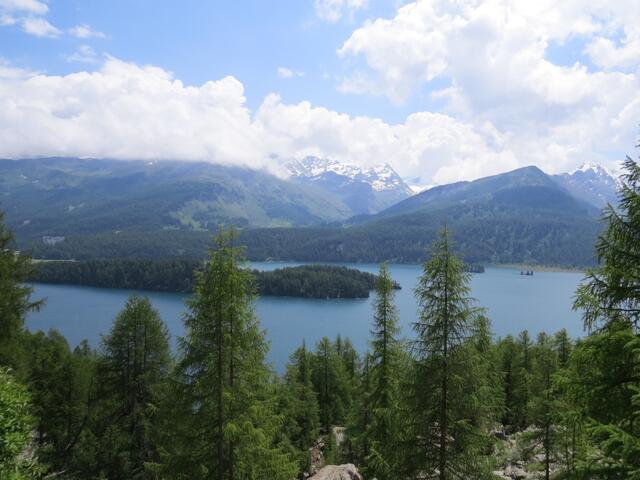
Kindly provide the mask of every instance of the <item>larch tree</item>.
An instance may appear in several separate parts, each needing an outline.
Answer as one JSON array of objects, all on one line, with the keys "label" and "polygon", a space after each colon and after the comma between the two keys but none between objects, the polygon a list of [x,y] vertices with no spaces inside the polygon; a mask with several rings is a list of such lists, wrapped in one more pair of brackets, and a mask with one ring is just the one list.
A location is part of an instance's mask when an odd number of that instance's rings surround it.
[{"label": "larch tree", "polygon": [[619,205],[605,208],[603,219],[606,225],[596,245],[599,265],[588,272],[586,278],[577,291],[574,307],[583,311],[584,327],[591,333],[590,337],[577,345],[572,355],[573,371],[581,373],[568,389],[589,420],[587,428],[591,441],[600,447],[594,452],[595,462],[578,464],[575,470],[610,478],[640,478],[640,164],[627,156],[619,190]]},{"label": "larch tree", "polygon": [[5,227],[3,220],[4,216],[0,210],[0,366],[6,366],[20,370],[22,359],[19,337],[23,331],[26,314],[41,307],[42,301],[31,301],[33,289],[26,283],[34,268],[29,256],[16,252],[13,232]]},{"label": "larch tree", "polygon": [[462,261],[453,253],[449,232],[445,228],[431,249],[431,259],[424,264],[423,273],[414,292],[419,304],[419,319],[413,326],[417,337],[415,342],[416,368],[412,390],[416,448],[413,457],[414,465],[410,466],[416,472],[437,477],[442,480],[480,475],[473,460],[478,434],[467,415],[468,390],[464,386],[464,372],[468,358],[463,347],[469,335],[474,322],[481,310],[475,307],[470,294],[470,275],[465,273]]},{"label": "larch tree", "polygon": [[397,413],[399,371],[398,366],[400,353],[398,317],[394,301],[394,284],[387,265],[382,264],[375,285],[374,316],[371,345],[371,355],[368,367],[371,386],[367,408],[373,413],[367,434],[370,450],[367,459],[367,472],[370,476],[383,480],[390,480],[393,476],[394,455],[397,450],[397,434],[398,422],[395,417]]},{"label": "larch tree", "polygon": [[156,477],[159,460],[159,436],[156,430],[158,412],[162,402],[171,365],[168,331],[163,321],[148,299],[133,296],[128,299],[124,308],[117,316],[110,332],[103,340],[103,351],[98,368],[100,381],[99,392],[107,424],[104,431],[103,446],[108,452],[108,460],[105,466],[105,473],[111,478],[147,479]]},{"label": "larch tree", "polygon": [[274,412],[272,389],[270,387],[271,373],[265,361],[268,346],[254,311],[255,288],[251,272],[243,266],[244,259],[240,248],[235,245],[236,235],[234,231],[222,229],[216,238],[203,270],[198,273],[194,295],[188,302],[189,311],[185,318],[186,336],[181,341],[180,381],[183,386],[181,399],[185,404],[188,428],[182,430],[189,445],[180,452],[186,455],[173,475],[194,478],[211,478],[221,480],[290,479],[297,470],[296,464],[276,441],[276,433],[282,422]]}]

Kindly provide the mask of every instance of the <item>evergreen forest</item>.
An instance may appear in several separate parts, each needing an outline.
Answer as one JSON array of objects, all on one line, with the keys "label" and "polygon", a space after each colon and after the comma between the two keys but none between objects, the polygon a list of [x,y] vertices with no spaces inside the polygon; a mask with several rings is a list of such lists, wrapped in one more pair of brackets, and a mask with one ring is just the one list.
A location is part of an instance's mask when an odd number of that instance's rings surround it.
[{"label": "evergreen forest", "polygon": [[563,331],[494,338],[487,313],[471,296],[470,275],[455,250],[455,234],[444,227],[433,241],[414,291],[420,312],[407,339],[400,335],[399,316],[394,304],[395,283],[384,263],[373,281],[375,300],[371,314],[369,351],[357,352],[348,338],[324,338],[313,346],[301,339],[283,374],[277,374],[265,360],[269,345],[254,308],[257,293],[266,291],[246,265],[235,231],[223,229],[208,248],[207,258],[190,284],[178,287],[191,292],[184,321],[184,333],[173,352],[165,324],[148,299],[134,295],[125,303],[99,346],[71,345],[57,331],[35,332],[25,328],[25,315],[43,306],[27,284],[37,266],[26,254],[16,252],[12,231],[0,224],[0,479],[153,479],[288,480],[310,476],[322,465],[354,463],[364,478],[381,480],[533,478],[556,479],[640,479],[640,164],[627,158],[617,206],[605,209],[602,232],[595,245],[599,261],[586,275],[574,298],[574,307],[582,312],[586,334],[576,340]]}]

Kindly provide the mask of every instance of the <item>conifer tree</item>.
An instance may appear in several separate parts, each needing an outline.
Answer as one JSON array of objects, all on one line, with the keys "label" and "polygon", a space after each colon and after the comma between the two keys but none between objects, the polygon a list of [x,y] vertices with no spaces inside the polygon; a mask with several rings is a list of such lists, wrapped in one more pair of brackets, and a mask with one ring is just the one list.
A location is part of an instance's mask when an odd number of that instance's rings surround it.
[{"label": "conifer tree", "polygon": [[220,480],[290,479],[297,469],[295,463],[276,441],[276,432],[282,422],[274,413],[275,407],[270,386],[271,374],[265,362],[265,357],[268,347],[253,308],[255,290],[251,273],[244,266],[240,249],[235,244],[236,232],[222,230],[215,240],[215,247],[210,251],[207,263],[198,275],[194,295],[188,303],[189,311],[185,318],[186,336],[181,341],[180,381],[183,386],[181,400],[185,405],[187,428],[182,429],[187,443],[175,460],[173,477],[212,478]]},{"label": "conifer tree", "polygon": [[607,225],[595,246],[600,265],[588,272],[585,282],[578,288],[574,307],[582,310],[585,328],[593,335],[577,346],[572,357],[573,370],[579,374],[570,385],[569,394],[582,409],[583,416],[592,420],[586,425],[590,440],[599,447],[592,453],[593,463],[580,463],[575,469],[590,474],[594,472],[607,478],[629,478],[640,477],[640,421],[639,417],[640,393],[640,282],[640,164],[627,156],[619,190],[619,205],[606,207],[603,219]]},{"label": "conifer tree", "polygon": [[553,423],[556,404],[555,391],[553,379],[557,366],[557,358],[551,341],[545,333],[540,333],[533,352],[535,366],[533,370],[532,387],[533,394],[531,399],[529,408],[530,416],[529,423],[538,427],[539,429],[534,436],[539,439],[543,447],[545,480],[550,480],[550,468],[554,447],[554,427]]},{"label": "conifer tree", "polygon": [[397,432],[398,422],[396,418],[398,406],[399,354],[400,345],[397,337],[399,333],[398,317],[394,302],[394,284],[388,268],[384,263],[380,268],[375,287],[374,316],[371,345],[372,349],[368,368],[371,385],[367,408],[373,413],[367,434],[370,452],[366,460],[368,474],[381,480],[390,480],[393,474],[394,455],[397,450]]},{"label": "conifer tree", "polygon": [[530,400],[531,380],[533,368],[532,351],[532,344],[528,330],[523,330],[518,337],[518,342],[520,350],[520,358],[518,374],[520,377],[519,406],[519,426],[522,430],[527,426],[529,419],[529,413],[528,409]]},{"label": "conifer tree", "polygon": [[28,312],[39,309],[43,305],[41,301],[31,301],[32,288],[25,284],[34,269],[29,257],[23,254],[18,253],[15,249],[13,232],[6,228],[3,221],[4,215],[0,210],[0,366],[6,366],[16,369],[21,370],[20,334],[23,330],[25,317]]},{"label": "conifer tree", "polygon": [[619,203],[617,207],[610,205],[605,209],[603,220],[607,224],[596,245],[596,250],[600,265],[588,272],[585,282],[579,287],[576,298],[575,307],[582,310],[585,327],[591,331],[604,328],[613,321],[626,321],[636,329],[640,328],[640,264],[640,164],[628,157],[624,165],[627,172],[621,177],[621,186],[619,190]]},{"label": "conifer tree", "polygon": [[495,422],[500,420],[505,410],[505,391],[497,352],[493,345],[490,320],[485,315],[478,315],[475,319],[473,325],[473,333],[468,342],[468,368],[466,374],[466,381],[469,391],[469,395],[473,400],[470,408],[469,415],[475,426],[486,431],[492,427]]},{"label": "conifer tree", "polygon": [[465,405],[468,399],[462,379],[466,364],[466,356],[462,347],[479,312],[470,297],[469,274],[465,273],[462,261],[453,254],[448,231],[445,227],[432,249],[431,258],[424,266],[424,271],[415,290],[420,309],[419,320],[413,325],[416,335],[417,370],[414,374],[413,394],[416,450],[412,457],[419,462],[412,466],[414,471],[437,477],[441,480],[481,475],[475,469],[474,457],[480,435],[466,416]]},{"label": "conifer tree", "polygon": [[166,383],[171,366],[168,330],[148,299],[131,296],[116,318],[109,334],[103,340],[103,353],[98,366],[100,382],[99,394],[102,404],[102,411],[106,422],[101,441],[105,456],[105,473],[111,478],[129,478],[134,479],[155,478],[159,460],[159,436],[157,430],[157,415],[165,393]]},{"label": "conifer tree", "polygon": [[319,431],[319,409],[318,402],[311,378],[311,355],[307,350],[304,339],[302,345],[292,354],[284,376],[284,381],[280,389],[279,397],[279,407],[278,411],[282,414],[284,422],[282,428],[287,440],[295,450],[300,459],[300,467],[305,468],[308,462],[308,450],[317,438]]},{"label": "conifer tree", "polygon": [[351,400],[352,388],[343,359],[339,356],[335,345],[326,336],[317,343],[313,358],[312,371],[312,379],[318,399],[320,412],[320,424],[325,433],[328,433],[332,425],[343,425],[346,420]]}]

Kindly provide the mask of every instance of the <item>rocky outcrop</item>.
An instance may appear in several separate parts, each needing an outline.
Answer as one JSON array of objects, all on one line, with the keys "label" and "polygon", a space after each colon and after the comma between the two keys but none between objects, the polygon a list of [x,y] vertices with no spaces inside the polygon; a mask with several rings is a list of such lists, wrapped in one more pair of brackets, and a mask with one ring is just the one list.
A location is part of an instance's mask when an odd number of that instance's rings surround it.
[{"label": "rocky outcrop", "polygon": [[317,473],[321,468],[325,466],[325,460],[324,455],[325,443],[322,437],[319,437],[313,445],[309,450],[309,470],[307,475],[313,475]]},{"label": "rocky outcrop", "polygon": [[316,474],[309,478],[309,480],[364,480],[356,468],[354,464],[345,464],[343,465],[328,465],[319,470]]}]

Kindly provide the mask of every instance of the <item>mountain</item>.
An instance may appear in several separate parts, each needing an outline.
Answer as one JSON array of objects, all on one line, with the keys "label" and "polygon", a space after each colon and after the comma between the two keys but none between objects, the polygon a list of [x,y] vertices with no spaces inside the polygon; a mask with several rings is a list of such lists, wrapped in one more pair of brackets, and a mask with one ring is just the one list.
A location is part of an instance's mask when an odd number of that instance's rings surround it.
[{"label": "mountain", "polygon": [[352,219],[345,228],[252,230],[244,232],[241,238],[253,258],[309,261],[324,260],[352,262],[378,262],[382,261],[411,262],[421,261],[427,258],[427,250],[445,224],[452,232],[457,249],[467,262],[496,264],[515,263],[572,266],[592,265],[594,261],[594,243],[601,227],[597,220],[598,209],[574,196],[550,177],[536,167],[526,167],[514,171],[469,182],[460,182],[433,188],[409,198],[375,215]]},{"label": "mountain", "polygon": [[354,165],[339,162],[332,159],[309,156],[299,160],[294,160],[285,165],[291,179],[298,184],[317,187],[332,195],[336,196],[349,207],[354,215],[373,214],[411,196],[413,192],[409,187],[390,165],[385,164],[369,168],[365,168]]},{"label": "mountain", "polygon": [[597,214],[597,209],[587,202],[575,197],[566,189],[561,186],[551,177],[534,165],[501,174],[482,178],[474,181],[467,181],[434,187],[396,204],[365,221],[397,215],[438,210],[457,205],[482,205],[488,208],[500,205],[567,212]]},{"label": "mountain", "polygon": [[203,163],[168,161],[155,162],[103,160],[68,158],[49,158],[20,160],[0,160],[0,208],[6,212],[7,221],[19,237],[64,236],[106,232],[182,230],[215,230],[219,224],[234,224],[241,227],[301,226],[342,220],[351,215],[351,210],[339,199],[318,188],[300,185],[260,171]]},{"label": "mountain", "polygon": [[[582,267],[594,264],[594,244],[601,227],[597,220],[598,209],[573,195],[553,178],[535,167],[527,167],[502,174],[471,181],[436,187],[409,198],[375,215],[361,216],[341,225],[264,228],[245,228],[241,230],[239,242],[247,247],[247,256],[253,260],[331,261],[340,262],[419,262],[428,257],[428,249],[445,223],[452,233],[457,250],[467,263],[499,264],[516,263]],[[145,257],[150,258],[201,257],[210,239],[207,231],[183,230],[155,230],[153,235],[133,231],[99,234],[84,233],[70,236],[63,242],[49,245],[40,240],[23,242],[20,246],[32,249],[37,258]]]},{"label": "mountain", "polygon": [[611,171],[599,164],[592,162],[587,162],[577,169],[569,173],[560,174],[553,177],[557,183],[567,189],[572,195],[589,203],[600,209],[604,207],[609,203],[613,205],[617,204],[617,190],[619,186],[619,180]]}]

